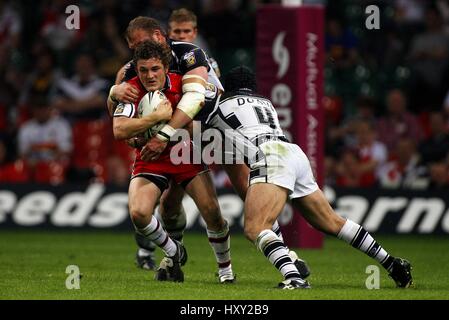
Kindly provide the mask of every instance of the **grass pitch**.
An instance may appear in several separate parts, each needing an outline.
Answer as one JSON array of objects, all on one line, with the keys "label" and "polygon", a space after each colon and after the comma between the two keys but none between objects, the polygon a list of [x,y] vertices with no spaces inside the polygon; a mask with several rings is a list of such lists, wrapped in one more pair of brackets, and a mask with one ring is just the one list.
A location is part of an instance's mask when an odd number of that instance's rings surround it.
[{"label": "grass pitch", "polygon": [[[300,256],[307,261],[313,272],[309,279],[312,286],[311,290],[282,291],[274,288],[282,279],[277,271],[250,242],[241,235],[232,235],[232,264],[237,277],[237,283],[230,285],[219,285],[215,276],[216,264],[205,234],[186,234],[185,241],[189,254],[189,261],[184,268],[185,283],[161,283],[153,280],[154,272],[137,269],[134,264],[135,245],[132,233],[90,232],[0,231],[0,299],[141,299],[164,300],[238,300],[343,299],[404,299],[408,300],[423,299],[438,299],[449,300],[449,237],[408,236],[386,237],[375,237],[392,254],[409,259],[412,263],[415,289],[397,289],[382,267],[380,270],[380,290],[368,290],[365,286],[367,265],[375,264],[370,258],[350,247],[344,242],[326,237],[324,250],[297,250]],[[69,265],[77,265],[83,275],[79,290],[68,290],[65,285],[67,276],[65,268]],[[163,254],[158,250],[158,261]]]}]

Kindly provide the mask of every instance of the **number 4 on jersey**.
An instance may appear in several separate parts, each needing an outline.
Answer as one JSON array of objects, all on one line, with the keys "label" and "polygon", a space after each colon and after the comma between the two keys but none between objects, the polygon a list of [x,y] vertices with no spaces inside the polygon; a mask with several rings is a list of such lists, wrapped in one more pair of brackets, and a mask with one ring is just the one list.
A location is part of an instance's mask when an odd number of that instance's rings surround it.
[{"label": "number 4 on jersey", "polygon": [[257,115],[259,122],[259,123],[268,125],[273,129],[277,129],[277,127],[274,118],[273,112],[269,109],[265,107],[259,106],[253,106],[254,109]]}]

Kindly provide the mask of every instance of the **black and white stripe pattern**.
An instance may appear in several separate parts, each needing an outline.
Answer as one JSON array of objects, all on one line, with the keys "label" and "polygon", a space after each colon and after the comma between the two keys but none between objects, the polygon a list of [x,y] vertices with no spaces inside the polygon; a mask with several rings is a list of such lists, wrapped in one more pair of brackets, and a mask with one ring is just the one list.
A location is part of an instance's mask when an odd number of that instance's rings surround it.
[{"label": "black and white stripe pattern", "polygon": [[282,233],[280,229],[280,228],[279,224],[277,220],[275,220],[274,224],[273,222],[272,230],[279,238],[282,241],[284,241]]},{"label": "black and white stripe pattern", "polygon": [[258,247],[264,254],[268,259],[281,273],[285,279],[300,279],[300,275],[297,269],[288,254],[288,250],[286,248],[284,243],[277,236],[272,230],[263,230],[259,235],[257,239],[256,243]]},{"label": "black and white stripe pattern", "polygon": [[138,232],[146,238],[153,242],[163,250],[166,255],[170,257],[176,255],[177,247],[175,243],[169,236],[165,230],[162,227],[158,220],[153,216],[150,224],[143,228],[137,228],[137,232]]},{"label": "black and white stripe pattern", "polygon": [[338,235],[339,238],[344,240],[352,246],[357,249],[365,253],[372,258],[379,262],[384,268],[388,270],[391,268],[394,258],[387,253],[382,247],[363,227],[348,219],[345,224],[340,231]]},{"label": "black and white stripe pattern", "polygon": [[267,182],[267,168],[265,167],[261,167],[254,169],[250,170],[249,180],[251,181],[255,179],[263,179],[263,181]]}]

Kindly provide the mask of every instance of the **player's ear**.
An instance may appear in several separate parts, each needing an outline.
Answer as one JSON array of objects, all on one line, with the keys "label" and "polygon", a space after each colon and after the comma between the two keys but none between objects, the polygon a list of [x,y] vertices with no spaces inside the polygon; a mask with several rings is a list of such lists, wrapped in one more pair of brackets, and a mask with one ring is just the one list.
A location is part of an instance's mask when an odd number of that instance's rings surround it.
[{"label": "player's ear", "polygon": [[154,30],[152,37],[154,41],[161,43],[165,38],[161,31],[159,30]]}]

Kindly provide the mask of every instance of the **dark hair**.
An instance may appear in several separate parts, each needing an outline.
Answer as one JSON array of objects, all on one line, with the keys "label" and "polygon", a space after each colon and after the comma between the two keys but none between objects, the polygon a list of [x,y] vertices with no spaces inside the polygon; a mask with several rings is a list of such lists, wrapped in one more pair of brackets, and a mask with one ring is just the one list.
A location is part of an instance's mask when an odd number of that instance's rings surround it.
[{"label": "dark hair", "polygon": [[229,71],[224,80],[224,87],[225,91],[229,91],[246,90],[254,92],[257,90],[255,74],[248,68],[244,66],[240,66],[234,68]]},{"label": "dark hair", "polygon": [[152,34],[157,30],[158,30],[165,36],[166,34],[159,22],[155,19],[149,17],[139,16],[129,22],[128,26],[125,33],[125,37],[129,42],[131,33],[136,30],[144,30],[150,34]]},{"label": "dark hair", "polygon": [[194,27],[198,26],[197,25],[197,18],[195,14],[191,11],[185,8],[179,8],[181,9],[174,10],[171,14],[168,21],[169,25],[172,22],[180,22],[178,23],[187,22],[192,22]]},{"label": "dark hair", "polygon": [[133,60],[135,65],[137,66],[137,61],[141,59],[146,60],[153,58],[159,59],[166,68],[168,68],[170,64],[172,57],[170,48],[162,44],[158,43],[154,41],[144,41],[143,43],[139,44],[136,48],[134,52]]}]

